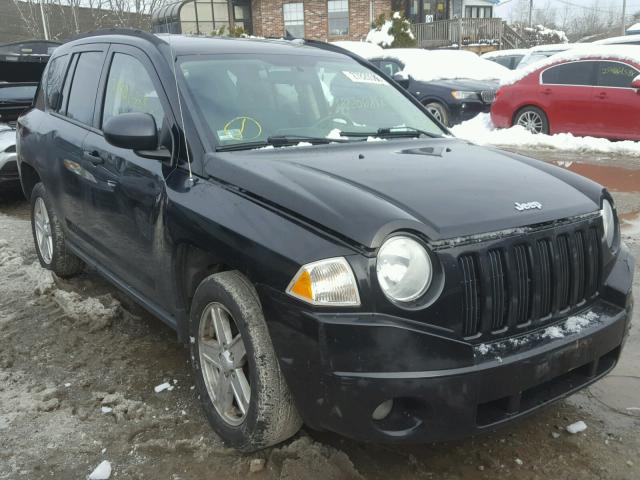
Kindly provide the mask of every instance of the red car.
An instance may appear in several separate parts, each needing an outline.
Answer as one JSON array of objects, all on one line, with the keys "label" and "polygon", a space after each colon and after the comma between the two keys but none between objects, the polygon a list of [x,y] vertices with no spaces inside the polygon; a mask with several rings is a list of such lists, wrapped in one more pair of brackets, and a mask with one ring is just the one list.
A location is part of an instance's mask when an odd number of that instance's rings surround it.
[{"label": "red car", "polygon": [[491,117],[494,124],[501,129],[520,124],[534,133],[552,134],[566,132],[581,136],[590,136],[620,139],[640,140],[640,47],[621,46],[614,47],[594,46],[587,52],[568,51],[554,56],[543,62],[529,67],[522,72],[516,71],[515,78],[500,88],[491,109]]}]

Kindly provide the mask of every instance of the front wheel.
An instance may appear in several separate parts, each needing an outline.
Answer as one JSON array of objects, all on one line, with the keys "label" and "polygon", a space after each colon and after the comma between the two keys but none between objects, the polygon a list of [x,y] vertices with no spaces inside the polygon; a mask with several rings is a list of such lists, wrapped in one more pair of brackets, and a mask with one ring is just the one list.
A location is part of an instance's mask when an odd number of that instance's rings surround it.
[{"label": "front wheel", "polygon": [[442,124],[449,127],[449,116],[446,107],[438,102],[431,102],[424,105],[431,115]]},{"label": "front wheel", "polygon": [[257,294],[247,279],[237,272],[231,271],[210,275],[197,288],[192,304],[190,321],[191,341],[190,346],[196,384],[204,411],[212,427],[227,445],[248,452],[258,450],[282,442],[296,433],[301,425],[301,421],[278,363]]},{"label": "front wheel", "polygon": [[530,132],[536,134],[549,134],[549,123],[546,114],[541,109],[531,106],[530,107],[526,107],[519,111],[516,116],[514,121],[514,125],[520,125]]}]

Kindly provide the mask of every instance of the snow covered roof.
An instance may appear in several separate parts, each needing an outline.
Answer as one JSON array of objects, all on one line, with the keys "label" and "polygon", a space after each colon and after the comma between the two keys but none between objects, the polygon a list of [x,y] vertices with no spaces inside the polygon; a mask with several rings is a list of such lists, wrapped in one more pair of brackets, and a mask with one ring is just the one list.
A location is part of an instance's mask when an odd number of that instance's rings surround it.
[{"label": "snow covered roof", "polygon": [[498,50],[490,52],[485,53],[480,57],[487,59],[497,58],[505,56],[520,55],[524,55],[528,53],[530,49],[508,49],[504,50]]},{"label": "snow covered roof", "polygon": [[371,58],[375,56],[379,56],[383,54],[384,50],[379,46],[372,43],[360,41],[336,41],[331,43],[333,44],[365,58]]},{"label": "snow covered roof", "polygon": [[494,80],[503,78],[510,74],[510,70],[494,62],[481,58],[473,52],[461,50],[427,50],[406,48],[408,49],[386,49],[378,58],[388,58],[397,60],[404,64],[403,73],[407,74],[417,80],[427,82],[437,80],[450,79]]},{"label": "snow covered roof", "polygon": [[637,23],[626,29],[628,30],[625,31],[630,32],[640,31],[640,23]]},{"label": "snow covered roof", "polygon": [[[592,43],[596,44],[620,44],[640,42],[640,34],[636,35],[628,35],[608,38],[600,40]],[[640,32],[640,27],[639,30]]]},{"label": "snow covered roof", "polygon": [[596,58],[606,58],[632,62],[640,66],[640,47],[629,45],[607,45],[585,44],[584,46],[555,54],[546,59],[530,65],[520,70],[510,71],[510,75],[502,78],[501,85],[510,85],[515,83],[534,72],[551,65],[562,62]]}]

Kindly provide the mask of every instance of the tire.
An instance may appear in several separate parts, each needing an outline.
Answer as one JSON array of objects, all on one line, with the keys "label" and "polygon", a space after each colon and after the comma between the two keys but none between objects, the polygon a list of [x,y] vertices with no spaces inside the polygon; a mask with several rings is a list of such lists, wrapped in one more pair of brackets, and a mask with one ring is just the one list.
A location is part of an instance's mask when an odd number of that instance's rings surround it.
[{"label": "tire", "polygon": [[513,126],[520,125],[532,133],[537,134],[549,134],[550,131],[548,119],[545,113],[537,107],[529,106],[518,111],[514,118]]},{"label": "tire", "polygon": [[449,125],[449,116],[447,108],[439,102],[431,102],[425,104],[425,107],[434,118],[444,125],[448,127]]},{"label": "tire", "polygon": [[[235,270],[209,276],[198,286],[193,299],[190,314],[190,350],[196,385],[203,409],[212,427],[227,446],[246,452],[251,452],[277,444],[291,437],[300,429],[302,422],[293,402],[292,397],[279,366],[256,291],[247,279]],[[240,399],[245,405],[243,410]],[[225,320],[229,328],[224,327]]]},{"label": "tire", "polygon": [[85,264],[79,258],[69,251],[66,245],[64,232],[61,224],[53,208],[43,183],[37,183],[31,193],[31,224],[35,247],[38,258],[42,267],[50,270],[60,277],[65,278],[72,277],[82,272]]}]

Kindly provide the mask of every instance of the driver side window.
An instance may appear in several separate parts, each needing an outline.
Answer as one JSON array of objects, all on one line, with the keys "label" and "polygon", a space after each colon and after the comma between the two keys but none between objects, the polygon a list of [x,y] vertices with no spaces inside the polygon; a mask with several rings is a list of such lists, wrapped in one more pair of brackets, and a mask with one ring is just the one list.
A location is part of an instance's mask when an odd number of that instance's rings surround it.
[{"label": "driver side window", "polygon": [[122,113],[147,113],[153,115],[158,131],[162,129],[164,121],[164,112],[158,94],[148,73],[142,63],[130,55],[115,53],[111,65],[106,89],[102,119],[102,125],[111,118]]}]

